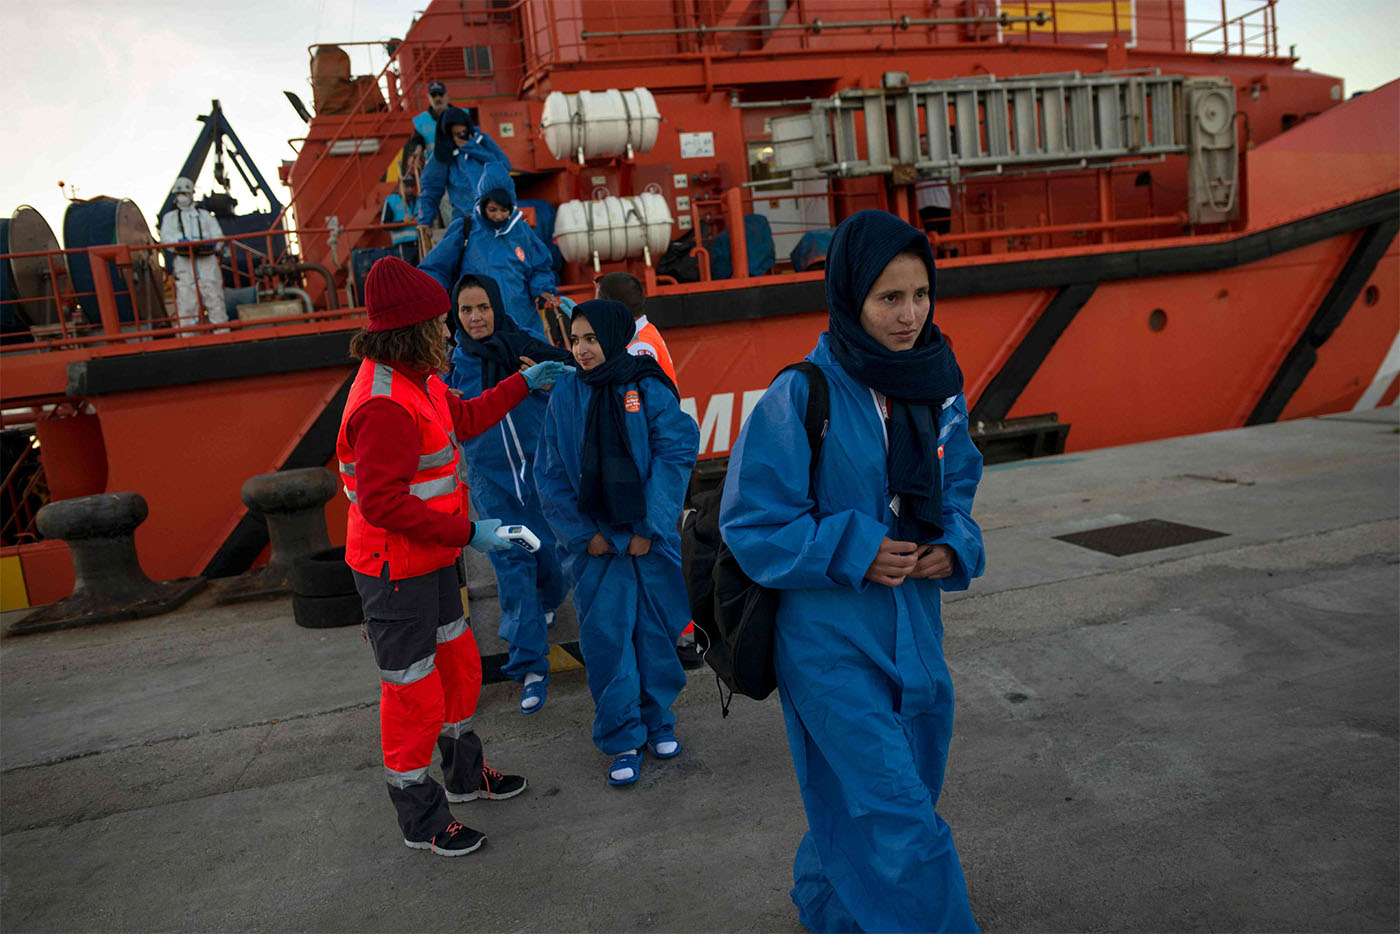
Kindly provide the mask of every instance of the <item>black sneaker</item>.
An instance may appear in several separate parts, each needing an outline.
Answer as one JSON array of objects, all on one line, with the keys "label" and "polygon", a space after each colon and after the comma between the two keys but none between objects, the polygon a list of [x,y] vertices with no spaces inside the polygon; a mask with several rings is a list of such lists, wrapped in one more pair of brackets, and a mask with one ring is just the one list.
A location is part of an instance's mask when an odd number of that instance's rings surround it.
[{"label": "black sneaker", "polygon": [[457,820],[453,820],[446,828],[428,841],[412,841],[405,838],[404,842],[408,847],[416,849],[427,849],[437,855],[452,857],[466,855],[480,848],[486,840],[485,834],[467,827]]},{"label": "black sneaker", "polygon": [[698,669],[704,665],[704,652],[697,643],[693,642],[681,645],[676,648],[677,655],[684,669],[689,670]]},{"label": "black sneaker", "polygon": [[481,785],[475,790],[464,793],[454,793],[449,789],[445,789],[448,801],[454,803],[466,802],[481,799],[501,800],[516,796],[525,790],[527,783],[524,777],[516,775],[506,775],[489,767],[483,767]]}]

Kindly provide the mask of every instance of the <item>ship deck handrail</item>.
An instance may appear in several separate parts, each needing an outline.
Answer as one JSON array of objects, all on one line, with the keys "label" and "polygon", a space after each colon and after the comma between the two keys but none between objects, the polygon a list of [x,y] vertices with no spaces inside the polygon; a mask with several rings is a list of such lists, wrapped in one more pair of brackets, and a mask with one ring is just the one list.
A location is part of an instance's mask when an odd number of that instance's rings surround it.
[{"label": "ship deck handrail", "polygon": [[[0,345],[0,356],[10,358],[21,353],[111,346],[113,352],[133,352],[132,342],[179,334],[218,335],[213,339],[244,340],[250,329],[269,329],[256,336],[270,336],[277,325],[310,325],[334,328],[365,313],[353,297],[340,308],[331,308],[323,298],[312,311],[245,322],[209,323],[181,326],[169,316],[124,322],[118,319],[117,300],[124,290],[113,288],[111,270],[129,269],[137,257],[187,250],[192,256],[195,246],[237,244],[240,250],[284,236],[290,248],[271,259],[285,262],[295,258],[289,250],[300,236],[346,233],[392,232],[404,226],[400,223],[348,227],[281,228],[173,244],[116,245],[3,254],[0,260],[48,257],[51,269],[61,268],[60,258],[83,253],[107,275],[93,275],[94,291],[79,292],[68,286],[56,298],[66,311],[79,299],[95,298],[100,319],[73,327],[64,313],[56,323],[59,330],[31,342]],[[1099,251],[1214,242],[1241,235],[1253,229],[1247,218],[1229,227],[1191,229],[1182,210],[1136,217],[1107,216],[1069,223],[1009,223],[1004,215],[997,226],[928,234],[931,243],[942,255],[940,265],[964,266],[1059,255],[1086,250]],[[819,192],[770,193],[735,186],[716,198],[691,198],[688,215],[699,236],[693,254],[698,261],[700,277],[696,282],[678,283],[649,266],[641,270],[648,295],[770,285],[819,277],[822,273],[802,273],[781,262],[766,275],[748,276],[748,245],[739,218],[751,212],[755,201],[841,198],[849,202],[877,199],[876,194]],[[711,267],[709,245],[722,229],[733,232],[730,244],[732,278],[715,279]],[[270,251],[249,252],[236,270],[241,282],[269,282],[267,274],[258,275],[258,269],[269,264]],[[1010,251],[948,255],[948,249],[971,243],[990,243],[1001,240],[1014,247]],[[560,285],[559,294],[572,296],[592,291],[590,282]],[[1056,246],[1053,237],[1066,234],[1084,237],[1083,242]],[[6,300],[11,305],[41,300],[33,296]],[[1381,192],[1357,192],[1359,201]],[[135,300],[128,279],[125,294]]]},{"label": "ship deck handrail", "polygon": [[[5,299],[0,305],[19,308],[36,303],[47,303],[57,312],[56,321],[31,326],[31,341],[0,343],[0,356],[7,357],[36,351],[130,342],[151,337],[228,332],[236,336],[239,332],[282,322],[327,322],[363,313],[356,301],[341,302],[331,271],[302,261],[294,250],[300,237],[308,235],[391,234],[405,225],[397,223],[337,227],[277,228],[174,243],[116,244],[0,254],[0,266],[15,260],[46,260],[49,283],[43,294]],[[183,254],[193,260],[204,247],[213,247],[217,256],[227,247],[234,282],[229,288],[257,287],[258,301],[279,291],[271,285],[272,278],[320,271],[322,281],[305,289],[313,303],[311,310],[253,321],[181,325],[173,315],[138,317],[134,311],[139,303],[135,280],[127,273],[143,264],[162,266],[160,256]],[[87,258],[92,274],[92,289],[78,289],[72,281],[67,260],[75,255]],[[133,309],[133,320],[121,321],[118,300],[128,301]],[[161,287],[159,302],[169,310],[172,298],[168,285]],[[297,270],[277,269],[290,263],[299,266]],[[96,302],[97,320],[92,320],[92,302]],[[206,315],[200,298],[201,321]],[[121,286],[113,285],[114,273]],[[148,292],[140,298],[154,298]]]},{"label": "ship deck handrail", "polygon": [[[323,160],[331,157],[334,144],[347,138],[344,134],[355,125],[355,118],[367,114],[375,118],[376,131],[387,129],[389,120],[404,120],[405,116],[411,116],[407,101],[400,93],[400,85],[411,85],[419,79],[436,52],[447,44],[450,37],[444,36],[435,41],[417,42],[408,39],[408,44],[419,44],[429,47],[429,52],[423,56],[423,64],[409,75],[400,75],[394,68],[398,56],[391,56],[372,81],[362,89],[348,113],[334,115],[343,117],[336,126],[325,146],[312,163],[312,169]],[[358,147],[353,147],[352,152],[334,157],[343,160],[340,169],[329,188],[334,189],[344,180],[352,167],[359,168],[360,160],[366,156]],[[370,98],[371,87],[383,94],[387,104],[385,110],[372,113],[362,110]],[[295,191],[274,221],[274,226],[283,223],[303,188]]]},{"label": "ship deck handrail", "polygon": [[[553,4],[515,3],[496,12],[519,12],[524,51],[522,87],[534,86],[548,71],[645,60],[673,60],[700,56],[710,58],[747,54],[800,54],[807,50],[829,55],[828,48],[806,49],[809,42],[832,31],[859,29],[885,36],[901,46],[946,49],[1032,44],[1054,47],[1101,47],[1105,35],[1133,46],[1138,40],[1138,25],[1153,14],[1120,0],[1100,12],[1066,0],[1004,0],[995,14],[934,16],[905,13],[891,3],[882,18],[872,19],[869,3],[851,4],[849,19],[835,19],[829,9],[813,12],[798,0],[786,6],[778,20],[769,23],[731,22],[696,14],[688,24],[661,27],[615,0],[610,12],[599,3],[568,12]],[[1248,11],[1232,15],[1231,0],[1222,0],[1219,18],[1187,17],[1186,0],[1166,0],[1163,51],[1211,54],[1217,37],[1221,54],[1278,58],[1276,0],[1256,0]],[[797,36],[800,47],[742,49],[722,47],[724,37],[759,36],[766,38]],[[642,56],[626,45],[630,39],[664,40],[674,38],[674,48]],[[991,26],[985,35],[933,38],[928,32],[942,26],[963,28],[980,24]],[[1061,23],[1098,16],[1104,20],[1102,29],[1061,28]],[[1239,28],[1239,38],[1231,40],[1233,29]],[[614,28],[595,28],[601,22]]]}]

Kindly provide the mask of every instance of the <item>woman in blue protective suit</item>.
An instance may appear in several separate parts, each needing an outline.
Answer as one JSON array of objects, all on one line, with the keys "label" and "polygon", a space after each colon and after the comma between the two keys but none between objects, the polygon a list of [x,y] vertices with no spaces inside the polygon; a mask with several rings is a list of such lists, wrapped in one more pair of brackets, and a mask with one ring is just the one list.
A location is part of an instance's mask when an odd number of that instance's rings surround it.
[{"label": "woman in blue protective suit", "polygon": [[721,534],[748,576],[782,593],[775,629],[775,664],[788,737],[809,826],[796,852],[792,896],[802,924],[814,931],[976,931],[951,830],[936,812],[953,724],[953,693],[941,646],[940,590],[963,590],[985,567],[981,533],[970,513],[983,462],[968,433],[961,370],[931,317],[935,262],[925,235],[884,211],[862,211],[841,222],[830,245],[825,273],[830,325],[807,358],[827,376],[831,418],[813,484],[809,489],[809,447],[804,425],[809,383],[800,371],[780,374],[746,421],[729,461],[720,514]]},{"label": "woman in blue protective suit", "polygon": [[427,158],[422,172],[417,217],[420,226],[432,226],[438,219],[441,199],[445,191],[448,195],[454,217],[470,217],[475,202],[478,183],[486,164],[501,164],[508,173],[510,166],[509,157],[490,136],[474,125],[469,115],[460,108],[448,107],[439,118],[432,151]]},{"label": "woman in blue protective suit", "polygon": [[544,512],[565,555],[563,563],[572,581],[589,688],[595,703],[593,738],[600,750],[613,757],[607,775],[610,785],[631,785],[639,778],[643,747],[662,760],[680,753],[671,706],[687,679],[673,646],[690,618],[677,525],[699,444],[698,425],[680,409],[677,390],[655,359],[626,352],[636,330],[630,310],[618,301],[594,300],[577,304],[571,317],[570,342],[579,371],[557,381],[551,395],[536,461],[536,481]]},{"label": "woman in blue protective suit", "polygon": [[420,268],[432,275],[448,289],[464,271],[477,271],[489,276],[497,282],[506,313],[523,329],[539,337],[544,337],[543,324],[535,306],[539,299],[555,292],[557,285],[548,248],[525,220],[516,203],[516,190],[507,165],[492,163],[482,171],[478,184],[478,196],[472,213],[455,217],[440,242],[422,262]]},{"label": "woman in blue protective suit", "polygon": [[[533,480],[535,454],[548,397],[543,391],[530,394],[492,430],[460,443],[471,476],[475,501],[482,514],[500,518],[503,525],[526,525],[541,541],[534,554],[517,548],[487,554],[496,573],[501,614],[499,636],[509,644],[508,663],[501,669],[508,678],[522,682],[521,711],[530,715],[545,704],[550,669],[547,630],[568,589],[549,530],[541,511]],[[453,292],[456,313],[448,318],[455,324],[456,343],[448,385],[468,399],[477,397],[522,368],[545,360],[570,361],[572,355],[520,330],[504,312],[496,283],[489,276],[466,274],[459,279]]]}]

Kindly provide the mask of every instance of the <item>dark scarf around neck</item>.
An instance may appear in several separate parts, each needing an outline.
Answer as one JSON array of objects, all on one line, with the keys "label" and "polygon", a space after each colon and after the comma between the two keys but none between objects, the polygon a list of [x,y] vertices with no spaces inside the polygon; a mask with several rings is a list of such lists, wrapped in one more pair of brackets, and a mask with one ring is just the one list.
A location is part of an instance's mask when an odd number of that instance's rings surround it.
[{"label": "dark scarf around neck", "polygon": [[466,273],[458,282],[453,292],[455,306],[466,279],[474,279],[486,293],[493,310],[494,331],[483,340],[478,341],[470,337],[462,327],[455,312],[449,317],[456,331],[460,353],[477,358],[481,366],[483,391],[493,387],[520,369],[522,355],[539,363],[547,360],[568,361],[572,359],[568,351],[553,346],[520,328],[505,312],[498,284],[492,277],[475,273]]},{"label": "dark scarf around neck", "polygon": [[913,349],[891,352],[865,331],[860,322],[861,309],[868,293],[890,262],[905,249],[916,249],[928,269],[931,305],[935,278],[934,258],[926,235],[887,212],[868,210],[851,215],[839,225],[829,248],[825,282],[829,313],[829,342],[836,360],[853,379],[889,398],[887,476],[891,495],[900,497],[896,529],[898,539],[923,544],[943,535],[941,475],[938,460],[938,414],[944,402],[962,390],[963,377],[952,350],[933,321],[933,307]]},{"label": "dark scarf around neck", "polygon": [[626,350],[635,333],[634,319],[625,305],[611,300],[591,300],[576,305],[571,320],[588,319],[606,359],[591,370],[578,369],[578,378],[592,389],[584,424],[579,498],[581,512],[593,519],[613,525],[635,524],[646,516],[645,482],[638,471],[628,439],[626,418],[637,417],[637,412],[627,413],[624,398],[613,388],[621,384],[639,384],[648,377],[658,379],[679,398],[676,388],[654,357],[630,355]]}]

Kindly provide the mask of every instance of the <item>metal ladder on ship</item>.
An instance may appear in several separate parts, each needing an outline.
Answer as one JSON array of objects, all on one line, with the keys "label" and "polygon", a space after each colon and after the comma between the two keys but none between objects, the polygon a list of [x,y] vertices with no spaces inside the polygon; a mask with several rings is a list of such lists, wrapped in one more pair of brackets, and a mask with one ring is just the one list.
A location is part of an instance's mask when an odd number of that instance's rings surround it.
[{"label": "metal ladder on ship", "polygon": [[827,176],[848,177],[889,174],[897,185],[925,179],[959,180],[970,177],[1099,167],[1184,153],[1191,162],[1188,213],[1193,224],[1225,221],[1237,215],[1237,154],[1234,89],[1228,79],[1189,77],[1148,72],[1091,74],[1072,73],[1005,78],[984,76],[910,83],[905,72],[886,73],[879,89],[852,89],[810,102],[810,111],[771,119],[775,169],[813,169]]}]

